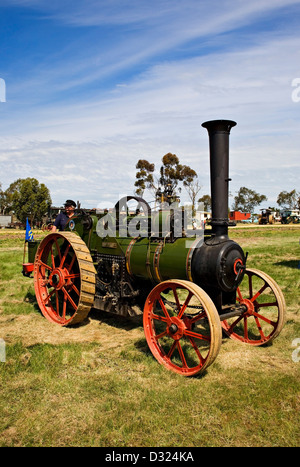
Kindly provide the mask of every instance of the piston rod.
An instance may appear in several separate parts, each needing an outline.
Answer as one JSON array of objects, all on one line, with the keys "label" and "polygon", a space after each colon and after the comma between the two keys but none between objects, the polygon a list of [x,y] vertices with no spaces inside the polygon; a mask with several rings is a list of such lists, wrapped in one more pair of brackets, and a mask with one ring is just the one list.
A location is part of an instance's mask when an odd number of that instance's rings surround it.
[{"label": "piston rod", "polygon": [[235,310],[227,313],[223,313],[219,315],[220,321],[223,321],[236,316],[240,316],[247,311],[247,307],[245,305],[241,305],[237,307],[236,306]]}]

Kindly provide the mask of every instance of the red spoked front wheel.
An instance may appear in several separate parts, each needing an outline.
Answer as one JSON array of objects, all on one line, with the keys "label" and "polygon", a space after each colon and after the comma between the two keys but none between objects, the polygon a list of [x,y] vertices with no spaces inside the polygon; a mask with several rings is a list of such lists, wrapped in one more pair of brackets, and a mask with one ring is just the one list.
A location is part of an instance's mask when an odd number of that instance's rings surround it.
[{"label": "red spoked front wheel", "polygon": [[37,251],[34,264],[34,281],[36,298],[42,313],[49,321],[65,326],[71,324],[75,324],[82,321],[88,314],[94,302],[95,288],[95,269],[88,249],[83,241],[75,233],[69,232],[48,234],[42,241]]},{"label": "red spoked front wheel", "polygon": [[185,376],[191,376],[200,373],[214,361],[219,351],[221,345],[222,333],[219,316],[215,307],[209,296],[198,286],[188,281],[180,280],[170,280],[158,284],[150,293],[145,304],[143,318],[144,331],[150,350],[155,358],[168,369]]},{"label": "red spoked front wheel", "polygon": [[235,317],[222,321],[222,326],[225,332],[230,338],[249,344],[259,346],[270,342],[279,335],[285,322],[286,308],[285,300],[282,292],[277,283],[269,276],[263,272],[255,269],[247,269],[242,282],[237,290],[237,303],[243,306],[245,310],[239,317]]}]

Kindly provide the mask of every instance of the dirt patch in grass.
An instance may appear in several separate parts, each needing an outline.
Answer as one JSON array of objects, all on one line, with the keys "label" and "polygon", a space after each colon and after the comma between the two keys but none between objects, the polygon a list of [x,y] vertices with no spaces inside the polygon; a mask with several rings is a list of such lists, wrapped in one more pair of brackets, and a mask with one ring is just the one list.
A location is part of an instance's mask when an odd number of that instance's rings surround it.
[{"label": "dirt patch in grass", "polygon": [[72,327],[62,327],[56,324],[50,322],[40,315],[32,313],[28,315],[0,315],[0,336],[8,343],[20,342],[26,347],[41,343],[45,343],[53,345],[71,343],[98,343],[104,349],[120,347],[129,341],[134,341],[144,336],[142,327],[127,321],[123,321],[123,327],[113,325],[115,317],[103,319],[101,316],[88,318],[80,325]]}]

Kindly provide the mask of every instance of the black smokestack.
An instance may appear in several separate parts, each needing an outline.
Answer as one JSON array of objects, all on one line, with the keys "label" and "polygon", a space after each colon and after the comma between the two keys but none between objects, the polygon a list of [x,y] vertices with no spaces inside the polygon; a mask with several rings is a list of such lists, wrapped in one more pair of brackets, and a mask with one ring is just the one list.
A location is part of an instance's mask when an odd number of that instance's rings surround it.
[{"label": "black smokestack", "polygon": [[229,136],[231,128],[235,126],[236,122],[228,120],[214,120],[212,121],[205,122],[201,125],[207,129],[209,134],[210,154],[211,193],[212,213],[212,218],[211,222],[213,233],[217,236],[228,236],[228,194],[229,172]]}]

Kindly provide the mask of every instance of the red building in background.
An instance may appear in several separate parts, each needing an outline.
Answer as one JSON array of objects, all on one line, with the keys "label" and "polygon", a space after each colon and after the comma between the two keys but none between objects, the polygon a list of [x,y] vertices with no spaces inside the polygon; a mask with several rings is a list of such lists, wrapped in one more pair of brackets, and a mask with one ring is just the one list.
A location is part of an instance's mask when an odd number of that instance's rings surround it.
[{"label": "red building in background", "polygon": [[249,220],[251,217],[251,213],[243,213],[239,211],[231,211],[230,214],[229,219],[231,220],[238,221],[242,221]]}]

